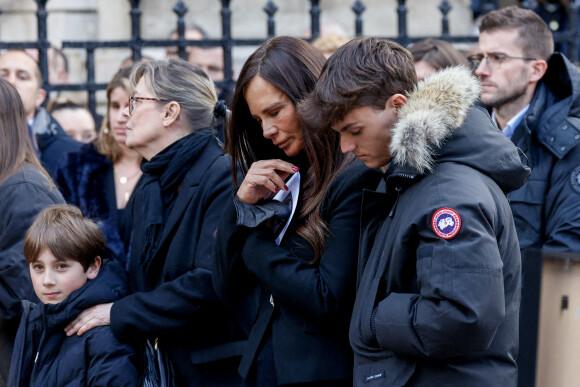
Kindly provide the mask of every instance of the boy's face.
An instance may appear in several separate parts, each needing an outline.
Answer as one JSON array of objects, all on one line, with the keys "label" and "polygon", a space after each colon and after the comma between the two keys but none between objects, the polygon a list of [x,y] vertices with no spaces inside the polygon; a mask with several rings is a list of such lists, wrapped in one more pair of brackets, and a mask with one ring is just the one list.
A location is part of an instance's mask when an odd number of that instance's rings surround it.
[{"label": "boy's face", "polygon": [[74,291],[84,286],[87,280],[96,278],[99,270],[101,261],[100,257],[96,258],[94,263],[85,271],[81,263],[70,259],[60,258],[55,257],[48,249],[43,251],[35,261],[30,263],[29,267],[34,289],[37,296],[44,304],[56,304],[61,302]]},{"label": "boy's face", "polygon": [[406,98],[400,94],[395,94],[388,99],[383,110],[368,106],[357,107],[348,112],[343,120],[335,122],[332,126],[332,129],[340,133],[340,137],[341,151],[344,153],[351,152],[364,162],[367,167],[372,168],[382,168],[387,166],[391,159],[389,148],[391,140],[391,130],[398,119],[397,109],[406,102]]}]

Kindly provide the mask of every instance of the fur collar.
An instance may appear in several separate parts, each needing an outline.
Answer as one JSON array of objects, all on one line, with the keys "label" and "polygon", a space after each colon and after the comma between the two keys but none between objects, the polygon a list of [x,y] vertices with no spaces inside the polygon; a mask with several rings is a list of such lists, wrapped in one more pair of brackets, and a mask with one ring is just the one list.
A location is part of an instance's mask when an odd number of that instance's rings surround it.
[{"label": "fur collar", "polygon": [[479,82],[467,67],[459,66],[445,69],[438,72],[420,82],[409,96],[408,101],[399,111],[399,119],[392,131],[392,138],[390,149],[395,164],[409,167],[421,174],[432,171],[435,153],[452,134],[454,130],[462,125],[469,109],[479,97],[481,90]]}]

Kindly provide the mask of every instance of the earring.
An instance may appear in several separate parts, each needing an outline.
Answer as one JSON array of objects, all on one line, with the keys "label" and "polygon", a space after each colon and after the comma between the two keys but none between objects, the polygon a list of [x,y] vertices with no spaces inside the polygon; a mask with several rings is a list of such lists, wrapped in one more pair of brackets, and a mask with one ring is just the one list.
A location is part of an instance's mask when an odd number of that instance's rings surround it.
[{"label": "earring", "polygon": [[109,134],[109,129],[107,126],[103,129],[105,134]]}]

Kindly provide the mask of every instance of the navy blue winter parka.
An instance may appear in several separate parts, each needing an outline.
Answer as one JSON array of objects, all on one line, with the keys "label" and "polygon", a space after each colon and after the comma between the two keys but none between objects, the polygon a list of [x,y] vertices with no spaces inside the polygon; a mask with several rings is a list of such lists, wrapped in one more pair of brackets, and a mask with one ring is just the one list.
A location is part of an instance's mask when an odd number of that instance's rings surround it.
[{"label": "navy blue winter parka", "polygon": [[363,197],[358,291],[350,327],[350,341],[355,353],[354,385],[367,387],[386,386],[516,386],[517,377],[518,333],[521,259],[514,222],[506,194],[522,185],[531,172],[521,162],[517,148],[494,126],[486,111],[470,107],[479,94],[479,85],[468,69],[452,68],[426,79],[409,97],[408,102],[399,112],[399,119],[394,128],[390,151],[393,157],[379,191],[366,191]]},{"label": "navy blue winter parka", "polygon": [[136,359],[134,349],[129,345],[120,343],[113,334],[109,326],[103,326],[92,329],[81,336],[75,335],[67,337],[63,328],[85,309],[98,304],[113,302],[127,294],[127,276],[122,266],[116,261],[109,260],[104,262],[97,277],[69,295],[65,300],[57,304],[35,304],[23,300],[24,314],[17,335],[13,355],[8,386],[13,387],[23,387],[36,386],[40,387],[89,386],[137,386],[139,377],[135,363]]},{"label": "navy blue winter parka", "polygon": [[548,70],[538,85],[528,111],[514,132],[512,140],[525,154],[532,173],[526,184],[521,188],[509,194],[521,248],[533,247],[564,251],[580,252],[580,70],[560,53],[554,53],[548,63]]}]

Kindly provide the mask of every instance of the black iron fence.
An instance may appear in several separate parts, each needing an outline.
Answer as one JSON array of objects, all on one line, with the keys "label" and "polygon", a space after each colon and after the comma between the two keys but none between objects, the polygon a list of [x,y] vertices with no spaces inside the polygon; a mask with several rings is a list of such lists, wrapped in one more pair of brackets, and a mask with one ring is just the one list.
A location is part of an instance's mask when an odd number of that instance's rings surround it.
[{"label": "black iron fence", "polygon": [[[141,35],[141,17],[140,0],[130,0],[131,39],[112,41],[63,41],[62,48],[80,49],[86,51],[86,79],[85,83],[54,85],[49,83],[48,60],[48,49],[52,46],[47,38],[47,0],[37,0],[37,41],[16,41],[12,42],[0,41],[0,49],[37,49],[39,53],[39,62],[43,75],[43,86],[47,92],[56,91],[87,91],[89,108],[96,117],[96,92],[106,88],[106,83],[96,83],[95,78],[95,50],[109,48],[131,48],[133,61],[140,61],[144,47],[177,47],[179,56],[187,60],[186,48],[190,46],[206,47],[222,47],[224,54],[224,80],[217,83],[218,87],[232,89],[235,83],[232,70],[233,66],[232,47],[257,46],[268,38],[276,35],[276,15],[278,8],[275,1],[266,1],[262,9],[267,16],[267,36],[247,39],[239,39],[231,35],[231,0],[219,0],[221,4],[221,23],[222,37],[218,39],[186,40],[184,15],[189,11],[183,1],[177,1],[172,10],[176,15],[177,39],[143,39]],[[523,291],[522,315],[527,322],[522,331],[523,338],[520,365],[520,386],[534,386],[537,325],[540,281],[538,264],[541,260],[541,253],[535,252],[533,257],[526,259],[525,272],[527,276],[527,286]],[[580,35],[578,21],[578,6],[574,0],[566,6],[567,22],[567,30],[554,32],[554,39],[558,46],[564,49],[569,58],[575,62],[579,62]],[[452,8],[449,2],[444,0],[439,3],[441,30],[439,38],[455,43],[478,41],[476,36],[451,35],[449,27],[450,21],[448,15]],[[396,11],[398,18],[398,31],[396,36],[382,36],[406,45],[428,36],[409,36],[407,26],[407,9],[405,0],[398,0]],[[364,35],[364,13],[367,8],[362,0],[355,0],[351,6],[356,36]],[[321,15],[320,0],[302,0],[309,2],[310,7],[311,41],[320,35],[320,21]],[[475,15],[483,14],[498,7],[498,0],[482,1],[472,0],[472,10]],[[533,1],[522,1],[520,6],[532,9],[538,5]]]},{"label": "black iron fence", "polygon": [[[172,10],[176,15],[176,23],[177,39],[143,39],[141,35],[141,17],[140,0],[130,0],[131,39],[112,41],[63,41],[62,48],[83,49],[86,53],[86,79],[85,83],[54,85],[49,83],[47,51],[51,45],[47,38],[47,12],[46,7],[48,0],[37,0],[37,41],[0,42],[0,49],[18,49],[31,48],[38,49],[40,66],[43,74],[43,87],[48,91],[86,91],[88,95],[88,106],[92,113],[96,116],[96,92],[106,88],[106,84],[95,82],[95,50],[107,48],[130,48],[132,52],[132,59],[136,61],[142,57],[142,48],[147,47],[177,47],[179,56],[186,59],[187,55],[186,48],[190,46],[223,48],[224,71],[225,79],[216,85],[221,88],[232,89],[235,83],[231,71],[233,67],[232,48],[243,46],[257,46],[268,38],[276,35],[276,15],[278,8],[275,1],[266,1],[262,10],[267,14],[267,36],[248,39],[238,39],[231,34],[231,22],[232,12],[230,8],[231,0],[219,0],[221,4],[221,23],[222,37],[218,39],[186,40],[185,35],[185,22],[184,17],[189,10],[182,0],[177,1]],[[580,45],[580,36],[578,22],[578,6],[575,1],[570,3],[567,10],[569,30],[554,32],[555,41],[566,50],[567,55],[574,61],[578,61],[578,49]],[[407,26],[407,9],[405,0],[398,0],[396,11],[398,18],[398,36],[383,36],[405,45],[427,36],[409,36]],[[452,8],[449,1],[443,0],[439,5],[441,28],[440,38],[456,43],[461,42],[474,42],[477,38],[473,36],[465,36],[451,35],[449,27],[449,13]],[[366,7],[364,1],[356,0],[351,7],[355,29],[355,36],[364,35],[364,14]],[[320,21],[321,15],[320,0],[302,0],[309,2],[311,22],[311,40],[320,35]],[[479,1],[472,1],[473,14],[482,14],[498,7],[497,0]],[[538,5],[533,1],[522,1],[521,6],[527,8],[533,8]],[[2,11],[0,8],[0,24]]]}]

